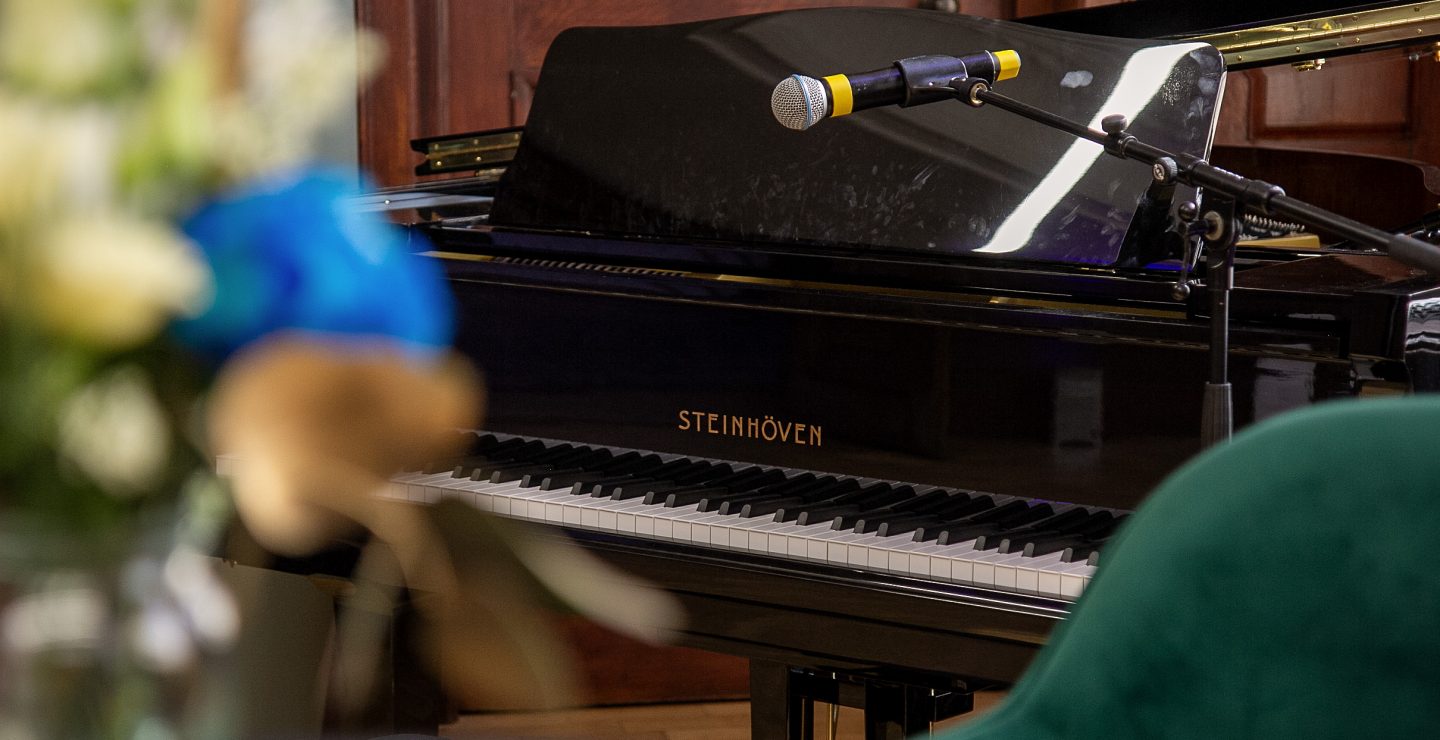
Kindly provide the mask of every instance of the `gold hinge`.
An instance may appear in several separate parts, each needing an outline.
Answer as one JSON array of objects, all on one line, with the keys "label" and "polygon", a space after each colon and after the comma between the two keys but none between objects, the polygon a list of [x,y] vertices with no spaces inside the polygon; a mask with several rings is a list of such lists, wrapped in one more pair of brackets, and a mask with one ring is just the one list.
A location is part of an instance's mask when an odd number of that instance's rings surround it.
[{"label": "gold hinge", "polygon": [[431,142],[427,147],[426,158],[432,168],[458,168],[481,167],[508,162],[512,159],[520,138],[520,131],[482,137],[471,137]]}]

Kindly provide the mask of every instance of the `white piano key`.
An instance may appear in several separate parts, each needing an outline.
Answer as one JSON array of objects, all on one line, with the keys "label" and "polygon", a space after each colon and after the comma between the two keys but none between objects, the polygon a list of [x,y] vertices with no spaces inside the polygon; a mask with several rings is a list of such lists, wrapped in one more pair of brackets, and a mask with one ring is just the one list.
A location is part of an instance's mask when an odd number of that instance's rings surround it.
[{"label": "white piano key", "polygon": [[774,523],[770,520],[761,517],[745,518],[733,515],[734,523],[730,524],[731,536],[731,544],[733,548],[761,552],[768,552],[769,545],[768,534],[763,528]]},{"label": "white piano key", "polygon": [[727,522],[717,520],[714,514],[707,512],[700,512],[696,506],[678,507],[666,510],[681,512],[675,520],[675,539],[708,546],[712,543],[714,528],[728,526]]},{"label": "white piano key", "polygon": [[[948,545],[915,541],[904,535],[889,537],[831,529],[829,521],[801,526],[793,522],[777,522],[771,517],[751,517],[698,511],[698,505],[668,508],[660,504],[644,504],[643,499],[617,500],[572,494],[569,488],[544,492],[537,486],[524,487],[517,481],[500,484],[456,478],[447,473],[408,472],[396,477],[379,495],[428,503],[453,497],[499,515],[649,538],[673,540],[709,548],[740,550],[771,556],[844,566],[875,572],[1065,599],[1078,598],[1095,570],[1084,563],[1061,563],[1059,552],[1038,558],[1025,558],[1021,554],[974,550],[973,542]],[[996,497],[1002,503],[1010,497]]]},{"label": "white piano key", "polygon": [[815,538],[822,533],[829,528],[814,524],[801,526],[792,524],[792,528],[787,532],[787,554],[803,559],[825,560],[825,543]]},{"label": "white piano key", "polygon": [[771,536],[777,524],[767,517],[754,517],[747,521],[757,523],[738,525],[748,530],[749,534],[749,549],[754,552],[770,554],[774,545],[781,545],[783,550],[783,537],[777,542],[772,542]]},{"label": "white piano key", "polygon": [[1061,588],[1061,577],[1059,572],[1047,570],[1042,570],[1037,575],[1037,591],[1039,595],[1057,598],[1062,597]]}]

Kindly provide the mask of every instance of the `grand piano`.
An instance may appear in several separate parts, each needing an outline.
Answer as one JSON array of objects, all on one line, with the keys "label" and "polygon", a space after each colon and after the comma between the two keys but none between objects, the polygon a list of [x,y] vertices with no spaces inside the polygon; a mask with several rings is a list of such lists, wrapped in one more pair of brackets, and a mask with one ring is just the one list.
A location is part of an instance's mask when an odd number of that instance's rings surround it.
[{"label": "grand piano", "polygon": [[[996,90],[1087,123],[1121,112],[1142,139],[1196,156],[1208,156],[1227,69],[1248,64],[1233,37],[1260,18],[1168,15],[1138,8],[1061,14],[1024,25],[925,11],[820,8],[663,27],[570,29],[551,46],[526,127],[416,140],[420,174],[466,174],[376,196],[370,205],[407,212],[419,249],[445,265],[460,309],[459,346],[484,369],[490,396],[488,419],[460,466],[402,475],[393,495],[424,501],[455,495],[504,516],[538,521],[677,596],[690,615],[676,642],[750,659],[754,737],[808,737],[814,700],[864,707],[869,737],[902,737],[967,708],[974,689],[1013,682],[1081,595],[1110,535],[1159,480],[1201,449],[1201,411],[1211,333],[1205,264],[1164,230],[1178,203],[1204,194],[1151,189],[1150,170],[1001,111],[952,103],[865,111],[797,134],[771,118],[770,90],[787,75],[865,71],[920,54],[1016,49],[1023,71]],[[1256,235],[1291,239],[1239,245],[1228,358],[1236,426],[1329,399],[1440,389],[1440,279],[1373,251],[1290,234],[1296,226],[1255,219]],[[1433,38],[1410,26],[1327,41],[1330,55]],[[1302,32],[1317,17],[1393,12],[1393,2],[1317,11],[1250,3]],[[1267,61],[1294,61],[1299,45],[1270,54]],[[1433,20],[1435,2],[1402,8]]]}]

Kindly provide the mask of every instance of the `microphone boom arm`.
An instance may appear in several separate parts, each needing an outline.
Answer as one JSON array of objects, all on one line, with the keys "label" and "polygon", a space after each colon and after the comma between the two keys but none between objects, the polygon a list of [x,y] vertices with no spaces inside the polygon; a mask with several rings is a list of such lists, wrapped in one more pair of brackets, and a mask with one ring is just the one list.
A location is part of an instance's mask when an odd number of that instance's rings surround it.
[{"label": "microphone boom arm", "polygon": [[[1266,216],[1280,216],[1292,221],[1331,232],[1357,243],[1383,250],[1398,261],[1440,275],[1440,248],[1409,236],[1386,232],[1286,195],[1282,187],[1226,171],[1190,154],[1172,153],[1138,140],[1127,131],[1128,121],[1118,114],[1102,118],[1102,132],[994,91],[985,79],[968,78],[951,80],[948,93],[974,107],[990,105],[1103,146],[1107,153],[1118,158],[1135,160],[1151,167],[1153,180],[1160,184],[1180,183],[1205,190],[1206,211],[1202,214],[1196,203],[1181,203],[1177,208],[1177,227],[1190,245],[1198,238],[1206,247],[1207,291],[1210,302],[1210,373],[1204,389],[1201,436],[1206,447],[1229,439],[1233,429],[1233,405],[1227,371],[1229,346],[1229,303],[1234,281],[1234,260],[1240,214],[1246,210]],[[1188,297],[1191,287],[1183,274],[1174,291],[1177,301]]]},{"label": "microphone boom arm", "polygon": [[952,93],[974,107],[988,104],[1101,145],[1109,154],[1124,159],[1133,159],[1149,166],[1165,168],[1165,176],[1155,178],[1164,182],[1164,177],[1233,200],[1240,208],[1268,216],[1277,216],[1340,235],[1349,240],[1388,252],[1396,260],[1440,275],[1440,248],[1406,235],[1386,232],[1286,195],[1283,188],[1263,181],[1244,177],[1215,166],[1193,155],[1171,153],[1140,141],[1126,131],[1128,123],[1123,116],[1109,116],[1101,122],[1106,131],[1099,131],[994,91],[985,80],[967,79],[952,85]]}]

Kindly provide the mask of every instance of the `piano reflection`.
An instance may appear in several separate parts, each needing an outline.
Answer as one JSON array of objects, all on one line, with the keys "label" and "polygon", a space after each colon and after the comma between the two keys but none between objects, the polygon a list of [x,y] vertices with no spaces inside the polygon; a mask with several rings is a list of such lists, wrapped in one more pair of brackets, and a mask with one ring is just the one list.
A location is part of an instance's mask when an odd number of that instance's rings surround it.
[{"label": "piano reflection", "polygon": [[[823,8],[662,27],[570,29],[551,46],[526,128],[419,140],[422,174],[463,171],[472,176],[376,197],[414,210],[433,257],[445,263],[461,308],[461,346],[484,367],[491,396],[489,419],[460,464],[399,477],[392,495],[421,501],[456,495],[486,510],[563,529],[596,552],[677,594],[691,614],[679,642],[751,659],[755,737],[800,737],[813,699],[865,706],[873,736],[897,737],[964,708],[974,688],[1015,679],[1103,562],[1105,541],[1152,486],[1198,450],[1209,330],[1204,268],[1162,232],[1171,208],[1196,192],[1154,198],[1147,170],[1103,155],[1101,148],[995,110],[952,104],[876,109],[795,132],[775,124],[770,91],[784,76],[879,68],[905,56],[1015,48],[1025,69],[997,89],[1081,122],[1123,113],[1140,139],[1200,157],[1209,155],[1230,56],[1202,41],[1113,38],[932,12]],[[1309,239],[1292,246],[1240,246],[1232,311],[1230,368],[1237,427],[1320,400],[1440,388],[1437,278],[1374,253]],[[1194,267],[1196,282],[1188,296],[1173,290],[1178,272]],[[1264,236],[1287,235],[1289,224],[1255,223]],[[1155,35],[1195,34],[1220,24],[1158,30]]]}]

